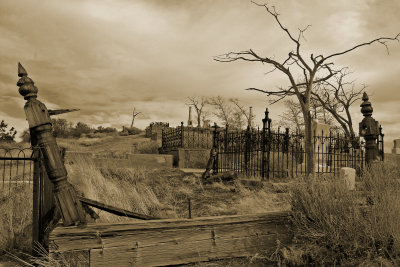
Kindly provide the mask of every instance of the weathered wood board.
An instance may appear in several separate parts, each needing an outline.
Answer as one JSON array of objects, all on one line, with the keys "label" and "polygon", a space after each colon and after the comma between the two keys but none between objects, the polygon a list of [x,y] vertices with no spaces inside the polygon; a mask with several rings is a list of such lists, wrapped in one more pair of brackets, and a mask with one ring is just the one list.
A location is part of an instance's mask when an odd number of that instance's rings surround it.
[{"label": "weathered wood board", "polygon": [[207,217],[203,217],[192,219],[172,219],[158,220],[125,224],[89,224],[85,227],[58,227],[50,234],[50,252],[54,254],[61,253],[68,253],[72,251],[89,253],[89,261],[86,266],[158,266],[196,262],[235,257],[252,256],[259,252],[272,253],[276,248],[277,240],[284,244],[291,243],[289,212],[272,212],[262,214]]}]

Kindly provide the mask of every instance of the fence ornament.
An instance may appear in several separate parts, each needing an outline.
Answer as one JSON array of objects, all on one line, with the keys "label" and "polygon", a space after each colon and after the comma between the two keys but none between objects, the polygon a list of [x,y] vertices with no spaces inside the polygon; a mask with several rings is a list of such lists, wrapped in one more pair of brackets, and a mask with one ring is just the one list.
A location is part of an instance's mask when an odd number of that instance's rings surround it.
[{"label": "fence ornament", "polygon": [[366,151],[365,156],[365,160],[367,164],[371,163],[371,162],[376,160],[379,156],[379,148],[377,144],[377,139],[381,132],[379,128],[379,122],[372,118],[373,109],[370,101],[368,96],[365,91],[362,98],[363,102],[360,106],[361,108],[361,112],[365,118],[359,123],[359,130],[360,136],[364,137],[366,142],[365,147]]},{"label": "fence ornament", "polygon": [[52,134],[52,126],[49,112],[45,105],[37,99],[38,89],[22,65],[18,62],[18,75],[20,78],[16,85],[19,87],[19,92],[27,102],[25,104],[24,109],[31,133],[32,145],[38,147],[43,155],[43,160],[46,171],[50,180],[54,185],[54,191],[56,203],[62,215],[63,223],[65,226],[81,224],[86,222],[85,214],[81,204],[74,190],[67,180],[67,173],[55,138]]}]

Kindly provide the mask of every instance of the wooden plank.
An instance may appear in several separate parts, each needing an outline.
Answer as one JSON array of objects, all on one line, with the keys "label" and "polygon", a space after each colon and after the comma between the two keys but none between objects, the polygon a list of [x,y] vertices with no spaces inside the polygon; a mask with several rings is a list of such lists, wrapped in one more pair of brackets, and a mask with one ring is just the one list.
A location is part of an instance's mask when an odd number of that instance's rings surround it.
[{"label": "wooden plank", "polygon": [[153,247],[128,246],[99,249],[92,249],[90,252],[90,266],[131,266],[156,266],[173,265],[205,261],[228,258],[248,256],[252,256],[259,252],[270,253],[274,251],[276,244],[276,237],[272,235],[261,235],[257,236],[236,238],[219,238],[194,241],[185,241],[174,243],[161,243]]},{"label": "wooden plank", "polygon": [[84,228],[74,227],[57,227],[50,236],[51,252],[79,251],[90,250],[90,266],[131,266],[149,266],[187,263],[212,259],[253,255],[259,251],[274,251],[278,239],[283,243],[289,243],[291,239],[289,225],[289,212],[272,212],[271,213],[239,216],[224,216],[189,219],[175,219],[141,222],[125,224],[91,224]]},{"label": "wooden plank", "polygon": [[276,229],[276,225],[259,221],[254,222],[249,222],[230,224],[200,225],[188,227],[165,228],[145,229],[117,232],[119,231],[105,231],[93,233],[89,235],[74,235],[70,234],[64,235],[60,235],[54,240],[55,244],[59,247],[59,251],[87,249],[88,248],[95,248],[121,246],[132,244],[132,242],[140,242],[141,247],[148,246],[153,246],[159,243],[178,242],[182,240],[198,240],[210,238],[210,231],[218,232],[218,236],[237,237],[245,235],[255,235],[278,230],[283,227]]},{"label": "wooden plank", "polygon": [[146,215],[133,212],[119,208],[109,205],[93,200],[82,197],[78,197],[81,203],[100,209],[119,216],[123,216],[136,219],[147,220],[158,219],[158,218]]}]

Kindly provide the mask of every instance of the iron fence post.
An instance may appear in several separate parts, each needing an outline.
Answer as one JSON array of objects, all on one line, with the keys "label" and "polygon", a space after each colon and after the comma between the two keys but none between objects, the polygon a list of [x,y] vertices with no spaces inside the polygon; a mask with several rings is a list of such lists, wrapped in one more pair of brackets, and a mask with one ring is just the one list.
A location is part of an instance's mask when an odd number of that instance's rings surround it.
[{"label": "iron fence post", "polygon": [[248,168],[249,158],[249,154],[250,146],[249,148],[250,140],[250,126],[247,126],[246,130],[245,139],[245,147],[244,156],[245,172],[247,176]]},{"label": "iron fence post", "polygon": [[262,155],[261,172],[261,179],[264,180],[265,178],[265,165],[266,161],[265,154],[265,126],[266,122],[264,118],[262,121],[263,125],[262,130],[262,144],[261,142],[262,147],[261,151]]},{"label": "iron fence post", "polygon": [[380,124],[379,130],[380,142],[379,140],[380,144],[380,148],[379,148],[381,156],[381,161],[384,161],[384,135],[382,131],[382,127]]},{"label": "iron fence post", "polygon": [[270,156],[272,136],[271,133],[271,120],[268,116],[268,108],[267,110],[267,115],[266,117],[268,118],[267,123],[268,123],[267,126],[268,137],[267,142],[267,170],[266,175],[267,173],[267,179],[270,179]]},{"label": "iron fence post", "polygon": [[214,123],[213,140],[213,149],[215,150],[216,154],[215,159],[213,163],[213,173],[218,173],[218,140],[218,134],[217,127],[218,127],[216,123]]},{"label": "iron fence post", "polygon": [[180,130],[181,134],[181,148],[184,148],[184,124],[182,120],[181,125],[181,132]]}]

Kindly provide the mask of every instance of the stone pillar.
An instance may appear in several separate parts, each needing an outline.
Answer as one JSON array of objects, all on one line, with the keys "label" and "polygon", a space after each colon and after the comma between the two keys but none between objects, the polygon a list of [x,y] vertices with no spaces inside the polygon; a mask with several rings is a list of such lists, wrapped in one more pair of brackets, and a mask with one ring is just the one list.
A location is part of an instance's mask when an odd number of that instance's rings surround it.
[{"label": "stone pillar", "polygon": [[392,142],[394,142],[394,147],[392,149],[392,154],[400,154],[400,139],[396,139]]},{"label": "stone pillar", "polygon": [[360,136],[364,137],[366,143],[365,146],[366,151],[365,154],[365,158],[366,164],[372,163],[373,161],[378,160],[379,156],[379,151],[377,143],[377,139],[379,134],[379,123],[372,117],[373,109],[371,104],[372,103],[368,101],[369,99],[368,95],[364,92],[362,99],[363,101],[361,105],[360,104],[361,110],[362,115],[363,114],[364,118],[359,124],[359,130]]},{"label": "stone pillar", "polygon": [[188,121],[187,125],[190,127],[191,126],[193,126],[192,117],[192,106],[189,106],[189,114]]}]

